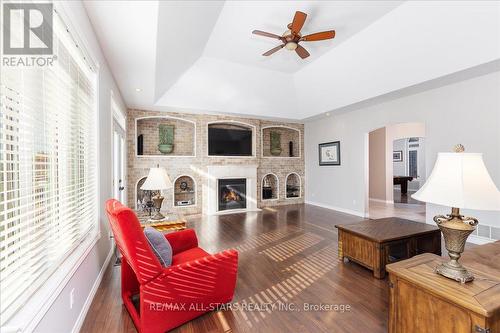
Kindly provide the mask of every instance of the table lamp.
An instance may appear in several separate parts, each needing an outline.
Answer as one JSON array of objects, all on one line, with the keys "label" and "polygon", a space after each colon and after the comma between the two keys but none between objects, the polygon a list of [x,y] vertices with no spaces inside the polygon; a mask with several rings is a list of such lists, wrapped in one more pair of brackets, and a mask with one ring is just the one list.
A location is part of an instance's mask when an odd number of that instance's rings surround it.
[{"label": "table lamp", "polygon": [[436,273],[463,283],[474,280],[473,274],[466,270],[458,261],[464,248],[468,236],[475,230],[478,220],[473,217],[465,217],[460,214],[460,208],[479,210],[500,210],[500,193],[493,182],[483,162],[482,154],[476,153],[464,153],[463,145],[456,145],[454,153],[439,153],[432,172],[422,188],[412,195],[414,199],[425,202],[452,207],[451,214],[435,216],[433,219],[443,234],[450,261],[442,264],[435,268]]},{"label": "table lamp", "polygon": [[165,218],[160,211],[164,198],[161,193],[162,190],[168,189],[172,187],[172,183],[165,169],[161,168],[158,166],[155,168],[151,168],[147,177],[145,181],[141,187],[142,190],[147,190],[157,192],[152,198],[154,205],[156,213],[151,219],[156,220],[160,220]]}]

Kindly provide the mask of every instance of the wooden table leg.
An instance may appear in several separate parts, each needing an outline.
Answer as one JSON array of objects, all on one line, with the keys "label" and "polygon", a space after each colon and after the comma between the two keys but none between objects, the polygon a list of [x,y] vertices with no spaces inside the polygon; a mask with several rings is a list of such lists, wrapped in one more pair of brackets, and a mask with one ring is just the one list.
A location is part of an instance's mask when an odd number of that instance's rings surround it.
[{"label": "wooden table leg", "polygon": [[385,251],[381,244],[376,243],[372,243],[374,244],[374,253],[373,274],[375,278],[380,279],[384,279],[385,277]]},{"label": "wooden table leg", "polygon": [[338,261],[339,259],[342,263],[344,261],[343,242],[343,233],[340,229],[338,232]]},{"label": "wooden table leg", "polygon": [[403,194],[407,194],[408,188],[408,182],[407,180],[403,180],[401,183],[401,193]]},{"label": "wooden table leg", "polygon": [[395,280],[397,279],[391,274],[389,274],[389,315],[388,332],[391,333],[396,333],[396,314],[397,316],[396,310],[398,306],[397,301],[396,293],[394,289],[396,284]]}]

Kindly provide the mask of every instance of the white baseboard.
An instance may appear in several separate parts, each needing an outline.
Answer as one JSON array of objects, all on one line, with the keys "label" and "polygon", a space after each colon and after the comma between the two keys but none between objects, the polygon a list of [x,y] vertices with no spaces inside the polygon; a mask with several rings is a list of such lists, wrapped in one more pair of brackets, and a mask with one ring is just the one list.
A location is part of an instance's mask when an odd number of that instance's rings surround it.
[{"label": "white baseboard", "polygon": [[369,201],[377,202],[387,204],[394,204],[394,201],[392,200],[384,200],[372,198],[369,198]]},{"label": "white baseboard", "polygon": [[305,203],[308,204],[324,208],[333,210],[344,213],[361,217],[365,218],[368,215],[363,212],[333,206],[311,201],[306,200]]},{"label": "white baseboard", "polygon": [[482,237],[475,235],[470,235],[467,240],[467,242],[480,245],[491,243],[495,241],[495,240],[488,238]]},{"label": "white baseboard", "polygon": [[113,244],[97,277],[87,298],[77,319],[74,326],[73,325],[72,333],[78,333],[81,328],[95,296],[105,273],[113,256],[114,250],[114,244]]}]

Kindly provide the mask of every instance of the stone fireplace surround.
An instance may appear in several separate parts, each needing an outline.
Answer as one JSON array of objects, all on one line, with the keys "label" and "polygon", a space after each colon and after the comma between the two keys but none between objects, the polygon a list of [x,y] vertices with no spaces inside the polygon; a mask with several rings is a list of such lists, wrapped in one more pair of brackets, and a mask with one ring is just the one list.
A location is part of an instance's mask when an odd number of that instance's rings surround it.
[{"label": "stone fireplace surround", "polygon": [[[214,168],[226,167],[230,170],[237,170],[241,172],[223,176],[233,178],[247,178],[247,192],[251,199],[247,203],[247,210],[255,210],[270,206],[304,203],[303,195],[297,198],[286,198],[286,178],[291,173],[296,173],[300,178],[302,194],[304,192],[305,180],[304,175],[303,124],[224,115],[183,113],[129,109],[127,116],[127,204],[134,208],[137,202],[136,189],[141,178],[146,177],[150,168],[158,164],[166,169],[172,181],[189,177],[191,181],[189,187],[193,189],[192,194],[176,197],[178,188],[162,192],[165,197],[162,210],[186,215],[208,213],[217,214],[216,195],[207,193],[211,186],[217,185],[217,181],[207,177]],[[208,126],[214,123],[231,123],[248,125],[253,131],[254,156],[241,157],[208,156],[208,145],[207,140]],[[137,134],[144,134],[146,143],[149,135],[158,136],[158,123],[173,122],[175,126],[176,146],[173,155],[137,155]],[[299,139],[295,146],[297,150],[293,157],[284,156],[271,157],[266,153],[269,143],[269,127],[281,131],[283,155],[288,154],[288,140]],[[268,200],[262,198],[262,190],[263,178],[269,174],[275,175],[276,197]],[[174,206],[175,200],[184,200],[189,197],[195,204],[184,206]],[[139,119],[147,119],[139,133],[137,123]],[[245,175],[251,167],[251,178]],[[211,199],[210,210],[207,210],[209,197]],[[153,118],[162,118],[156,121],[149,121]],[[284,129],[292,129],[285,133]],[[235,212],[233,209],[226,212]]]}]

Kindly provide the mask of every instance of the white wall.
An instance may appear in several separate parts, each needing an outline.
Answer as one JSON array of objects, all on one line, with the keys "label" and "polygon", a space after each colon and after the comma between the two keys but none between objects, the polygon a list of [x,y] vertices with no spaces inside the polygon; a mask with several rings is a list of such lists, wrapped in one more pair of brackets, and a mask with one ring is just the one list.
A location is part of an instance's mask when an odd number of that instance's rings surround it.
[{"label": "white wall", "polygon": [[[485,164],[496,184],[500,189],[500,94],[500,72],[492,73],[405,97],[362,108],[357,110],[311,121],[305,124],[305,147],[307,187],[305,195],[307,201],[361,215],[366,214],[366,205],[367,173],[364,167],[368,146],[368,133],[373,130],[391,124],[417,122],[425,124],[426,136],[426,175],[432,170],[438,152],[451,151],[455,144],[462,143],[468,152],[483,152]],[[319,143],[341,140],[341,166],[318,166],[317,148]],[[480,223],[486,225],[500,226],[500,214],[496,212],[465,212],[480,219]],[[449,209],[427,205],[427,220],[431,222],[431,217],[437,213],[447,213]]]},{"label": "white wall", "polygon": [[[78,329],[84,314],[81,310],[85,310],[91,300],[89,296],[99,281],[99,275],[112,249],[112,242],[109,237],[108,224],[104,210],[104,201],[112,196],[112,182],[111,165],[112,161],[111,128],[111,89],[113,92],[115,100],[124,109],[121,96],[106,62],[81,2],[77,1],[67,1],[58,3],[63,7],[65,17],[69,19],[67,23],[84,43],[86,47],[100,67],[99,76],[98,106],[99,114],[99,218],[101,237],[90,251],[62,291],[39,323],[35,330],[36,332],[51,333],[62,333],[71,332],[74,328]],[[74,304],[71,310],[69,306],[70,292],[74,288]]]}]

